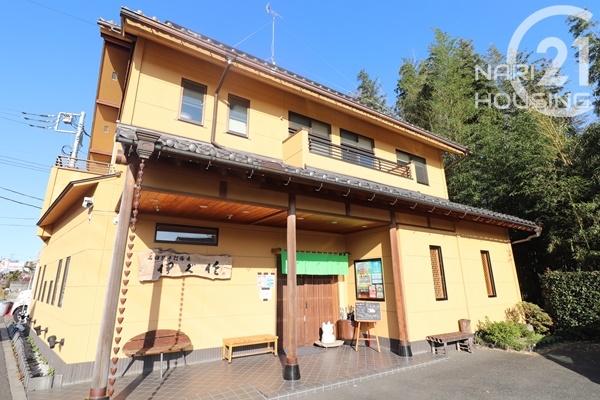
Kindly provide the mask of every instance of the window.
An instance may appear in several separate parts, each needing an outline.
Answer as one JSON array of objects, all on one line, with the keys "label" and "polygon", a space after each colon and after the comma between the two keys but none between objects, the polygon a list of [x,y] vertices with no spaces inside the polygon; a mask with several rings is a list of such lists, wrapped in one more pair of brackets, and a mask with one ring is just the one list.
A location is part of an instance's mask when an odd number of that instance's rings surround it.
[{"label": "window", "polygon": [[64,296],[69,268],[70,261],[71,257],[70,256],[66,258],[65,264],[65,268],[64,273],[62,279],[61,286],[58,303],[58,307],[62,307]]},{"label": "window", "polygon": [[342,157],[345,161],[369,167],[374,167],[375,163],[374,154],[374,143],[373,139],[342,129],[340,130],[342,150]]},{"label": "window", "polygon": [[198,227],[194,226],[174,225],[158,223],[156,225],[155,242],[172,243],[191,244],[217,246],[218,244],[218,229],[214,228]]},{"label": "window", "polygon": [[38,271],[37,272],[37,279],[35,285],[35,289],[33,298],[39,300],[39,293],[41,288],[40,287],[40,278],[42,274],[45,269],[45,266],[44,266]]},{"label": "window", "polygon": [[414,164],[417,183],[429,185],[428,178],[426,162],[425,158],[420,157],[398,150],[396,151],[397,159],[398,164],[408,164],[412,162]]},{"label": "window", "polygon": [[41,290],[38,291],[38,295],[37,300],[39,301],[43,299],[46,286],[46,281],[45,283],[44,279],[46,267],[45,264],[41,272],[41,279],[39,280],[40,284],[43,284],[43,291]]},{"label": "window", "polygon": [[54,305],[55,301],[57,288],[61,272],[62,268],[62,258],[59,262],[56,275],[55,282],[57,283],[54,287],[54,289],[52,293],[52,298],[51,305]]},{"label": "window", "polygon": [[54,281],[51,280],[48,287],[49,288],[48,291],[46,299],[45,303],[46,302],[48,304],[50,303],[50,299],[51,293],[53,289],[53,287]]},{"label": "window", "polygon": [[228,98],[229,104],[228,132],[238,134],[245,136],[248,136],[248,112],[250,105],[250,101],[230,94]]},{"label": "window", "polygon": [[205,97],[207,90],[206,86],[189,81],[184,79],[182,82],[182,95],[180,117],[183,120],[194,122],[202,124],[203,120],[203,116]]},{"label": "window", "polygon": [[490,256],[488,251],[481,251],[481,257],[486,286],[488,297],[496,297],[496,290],[493,275],[491,263]]},{"label": "window", "polygon": [[437,246],[430,246],[430,254],[433,277],[434,288],[436,300],[448,300],[443,264],[442,259],[441,247]]},{"label": "window", "polygon": [[46,292],[47,282],[44,281],[43,284],[43,289],[41,293],[41,298],[39,300],[42,302]]},{"label": "window", "polygon": [[304,127],[309,129],[310,133],[323,139],[330,141],[331,127],[329,124],[306,117],[302,115],[291,112],[289,112],[289,133],[292,134]]}]

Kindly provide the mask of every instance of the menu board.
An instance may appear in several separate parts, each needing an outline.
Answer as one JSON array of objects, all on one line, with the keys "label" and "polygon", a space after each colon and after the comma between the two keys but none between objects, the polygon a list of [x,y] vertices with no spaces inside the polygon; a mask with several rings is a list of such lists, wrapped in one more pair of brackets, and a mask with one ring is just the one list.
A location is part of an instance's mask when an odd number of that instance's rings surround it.
[{"label": "menu board", "polygon": [[380,303],[368,302],[356,302],[354,311],[355,313],[354,319],[357,321],[381,321],[381,314]]},{"label": "menu board", "polygon": [[365,300],[382,301],[385,299],[384,294],[384,284],[382,266],[382,262],[380,258],[375,259],[359,260],[354,261],[356,289],[356,296],[357,300]]}]

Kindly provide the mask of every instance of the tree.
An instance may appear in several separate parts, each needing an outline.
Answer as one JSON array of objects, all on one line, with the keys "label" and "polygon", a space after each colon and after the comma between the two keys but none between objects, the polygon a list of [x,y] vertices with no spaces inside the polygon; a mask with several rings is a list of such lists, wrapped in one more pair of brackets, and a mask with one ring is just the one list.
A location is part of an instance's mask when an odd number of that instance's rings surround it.
[{"label": "tree", "polygon": [[384,114],[393,115],[393,112],[386,106],[386,95],[381,91],[382,85],[378,80],[378,78],[372,80],[367,72],[363,68],[356,77],[360,83],[357,89],[358,93],[356,96],[356,100],[360,103]]}]

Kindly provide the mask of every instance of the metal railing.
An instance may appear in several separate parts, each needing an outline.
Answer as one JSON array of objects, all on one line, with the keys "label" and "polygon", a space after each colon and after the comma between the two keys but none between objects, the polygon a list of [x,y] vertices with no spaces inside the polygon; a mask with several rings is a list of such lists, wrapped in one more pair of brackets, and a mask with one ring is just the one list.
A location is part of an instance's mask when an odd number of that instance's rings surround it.
[{"label": "metal railing", "polygon": [[112,164],[100,162],[84,159],[75,158],[68,156],[58,156],[56,161],[55,166],[60,167],[73,169],[90,172],[98,174],[111,174],[115,172],[114,167]]},{"label": "metal railing", "polygon": [[397,163],[376,157],[372,153],[348,146],[343,146],[335,145],[328,141],[315,135],[309,134],[308,138],[309,142],[309,152],[358,165],[406,178],[411,178],[411,171],[410,164]]}]

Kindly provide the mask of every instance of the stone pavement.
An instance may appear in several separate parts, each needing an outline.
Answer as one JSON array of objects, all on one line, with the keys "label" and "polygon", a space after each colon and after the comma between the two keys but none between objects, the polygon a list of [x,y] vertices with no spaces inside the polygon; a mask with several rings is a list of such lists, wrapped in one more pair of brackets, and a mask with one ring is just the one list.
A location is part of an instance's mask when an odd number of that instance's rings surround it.
[{"label": "stone pavement", "polygon": [[[117,378],[113,400],[154,399],[282,399],[302,397],[320,400],[361,399],[409,399],[442,398],[446,400],[479,399],[493,400],[600,399],[600,343],[563,344],[535,353],[520,353],[479,348],[473,354],[451,351],[448,357],[421,353],[410,359],[399,357],[383,347],[381,354],[365,346],[359,346],[358,352],[349,346],[331,349],[315,348],[300,348],[299,357],[301,379],[293,382],[282,380],[282,361],[286,359],[268,354],[237,358],[230,364],[225,361],[218,361],[166,369],[163,380],[156,372]],[[29,400],[59,399],[64,400],[84,400],[89,393],[89,383],[67,385],[61,388],[25,393],[20,381],[5,325],[0,323],[0,331],[10,389],[10,397],[0,397],[0,399]]]}]

